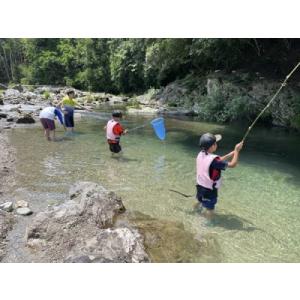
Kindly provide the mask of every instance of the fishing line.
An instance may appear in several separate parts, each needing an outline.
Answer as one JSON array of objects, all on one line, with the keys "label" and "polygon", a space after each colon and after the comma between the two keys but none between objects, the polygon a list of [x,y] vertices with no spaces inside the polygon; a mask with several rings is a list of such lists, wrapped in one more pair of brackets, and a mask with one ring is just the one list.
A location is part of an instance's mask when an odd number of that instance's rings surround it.
[{"label": "fishing line", "polygon": [[271,104],[277,96],[283,87],[287,85],[286,84],[288,80],[296,70],[299,66],[300,64],[300,61],[294,68],[286,77],[284,81],[281,85],[280,87],[268,103],[260,113],[249,127],[242,140],[244,142],[246,138],[258,120],[263,114],[270,106]]}]

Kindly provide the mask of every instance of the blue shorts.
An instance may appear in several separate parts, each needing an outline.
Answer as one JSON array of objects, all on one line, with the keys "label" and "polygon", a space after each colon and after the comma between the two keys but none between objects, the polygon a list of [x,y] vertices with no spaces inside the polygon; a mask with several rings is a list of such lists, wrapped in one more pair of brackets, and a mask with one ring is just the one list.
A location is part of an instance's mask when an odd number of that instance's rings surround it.
[{"label": "blue shorts", "polygon": [[65,107],[64,118],[64,122],[66,127],[69,128],[73,128],[74,126],[74,109],[69,107]]},{"label": "blue shorts", "polygon": [[197,197],[198,201],[202,204],[202,206],[210,210],[212,210],[214,209],[217,202],[217,198],[218,192],[217,194],[217,189],[214,188],[213,190],[208,189],[199,185],[196,186],[197,190]]},{"label": "blue shorts", "polygon": [[217,202],[217,198],[214,198],[210,199],[202,197],[201,201],[200,201],[202,204],[202,206],[210,210],[214,210],[215,208],[215,206]]}]

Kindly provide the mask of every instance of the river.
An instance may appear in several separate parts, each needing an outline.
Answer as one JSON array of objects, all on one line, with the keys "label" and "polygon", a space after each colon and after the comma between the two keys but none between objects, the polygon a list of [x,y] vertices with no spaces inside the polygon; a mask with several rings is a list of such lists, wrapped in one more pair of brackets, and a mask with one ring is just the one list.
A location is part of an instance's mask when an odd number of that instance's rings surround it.
[{"label": "river", "polygon": [[[121,142],[124,152],[123,157],[119,159],[111,157],[105,138],[103,127],[109,116],[106,112],[82,116],[76,125],[77,132],[72,138],[58,142],[47,142],[40,126],[12,130],[9,135],[11,143],[17,149],[17,162],[16,185],[11,190],[11,196],[17,200],[27,200],[35,213],[67,199],[70,185],[77,181],[88,181],[99,182],[122,197],[125,206],[128,210],[137,211],[155,218],[183,223],[185,229],[196,237],[211,237],[214,241],[214,245],[218,245],[218,250],[212,249],[206,260],[193,258],[193,262],[300,262],[300,156],[300,135],[277,128],[254,128],[241,153],[239,167],[223,171],[223,185],[220,191],[216,212],[217,225],[213,227],[205,227],[203,217],[193,211],[194,197],[184,197],[169,190],[172,189],[190,195],[195,195],[195,159],[199,150],[198,143],[199,137],[203,132],[222,133],[223,139],[219,145],[218,154],[224,154],[230,151],[243,135],[246,127],[199,122],[189,118],[165,118],[167,137],[165,141],[160,141],[155,135],[150,125],[150,117],[128,116],[122,121],[126,128],[133,128],[146,124],[143,128],[134,130],[122,138]],[[22,240],[27,221],[22,217],[10,246],[17,249]],[[18,261],[18,249],[7,260]],[[60,126],[56,136],[64,136],[63,130]]]}]

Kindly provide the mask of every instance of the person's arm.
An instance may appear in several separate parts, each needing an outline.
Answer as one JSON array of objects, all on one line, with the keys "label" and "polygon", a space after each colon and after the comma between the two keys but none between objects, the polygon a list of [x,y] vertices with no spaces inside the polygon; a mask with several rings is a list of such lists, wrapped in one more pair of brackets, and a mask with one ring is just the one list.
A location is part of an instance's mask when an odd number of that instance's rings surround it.
[{"label": "person's arm", "polygon": [[74,99],[73,100],[73,101],[75,105],[76,106],[77,106],[85,110],[90,111],[92,111],[88,108],[87,108],[84,106],[80,104]]},{"label": "person's arm", "polygon": [[61,108],[63,104],[63,100],[59,101],[57,105],[56,106],[56,107]]},{"label": "person's arm", "polygon": [[234,151],[231,152],[221,157],[220,156],[220,160],[225,161],[230,158],[234,155]]},{"label": "person's arm", "polygon": [[54,112],[55,114],[58,118],[60,122],[64,127],[66,129],[64,124],[62,114],[60,110],[56,108]]},{"label": "person's arm", "polygon": [[236,166],[238,162],[239,157],[239,153],[243,146],[243,142],[238,143],[235,147],[235,148],[233,152],[233,156],[232,160],[228,163],[228,167],[231,168],[237,167]]}]

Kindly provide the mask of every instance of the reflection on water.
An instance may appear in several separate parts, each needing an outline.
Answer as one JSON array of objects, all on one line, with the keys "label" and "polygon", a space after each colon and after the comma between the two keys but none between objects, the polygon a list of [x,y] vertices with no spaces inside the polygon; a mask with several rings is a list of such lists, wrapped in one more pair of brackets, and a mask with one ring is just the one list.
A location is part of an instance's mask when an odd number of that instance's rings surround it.
[{"label": "reflection on water", "polygon": [[[299,204],[300,186],[300,139],[299,135],[276,129],[265,129],[255,128],[247,141],[238,167],[224,172],[224,184],[220,192],[217,207],[216,227],[210,228],[204,227],[204,217],[193,211],[195,188],[195,159],[197,155],[199,135],[207,131],[223,134],[223,139],[219,146],[218,153],[223,154],[230,151],[243,135],[243,128],[177,119],[166,119],[167,139],[163,142],[156,138],[150,125],[122,137],[121,143],[125,154],[119,158],[113,158],[108,150],[103,130],[108,114],[98,114],[89,117],[84,115],[77,123],[78,134],[56,143],[50,143],[45,140],[41,127],[13,130],[11,136],[12,143],[16,146],[18,159],[17,174],[17,186],[12,189],[13,198],[27,200],[35,213],[49,206],[67,200],[69,185],[80,180],[99,182],[109,189],[117,192],[122,198],[128,210],[140,212],[159,220],[156,224],[157,229],[163,231],[163,221],[174,225],[174,230],[170,233],[178,242],[177,249],[183,252],[185,246],[187,255],[178,258],[179,262],[185,256],[188,261],[257,262],[300,262]],[[196,250],[198,243],[187,240],[177,226],[180,222],[193,237],[206,242],[211,250],[211,255],[201,255]],[[124,125],[130,129],[150,122],[150,118],[140,117],[131,117],[124,120]],[[159,246],[153,255],[156,261],[168,261],[172,255]],[[60,129],[56,136],[64,138],[64,132]],[[169,224],[165,233],[171,230]],[[163,239],[168,235],[162,233]],[[185,198],[181,193],[190,196]]]}]

